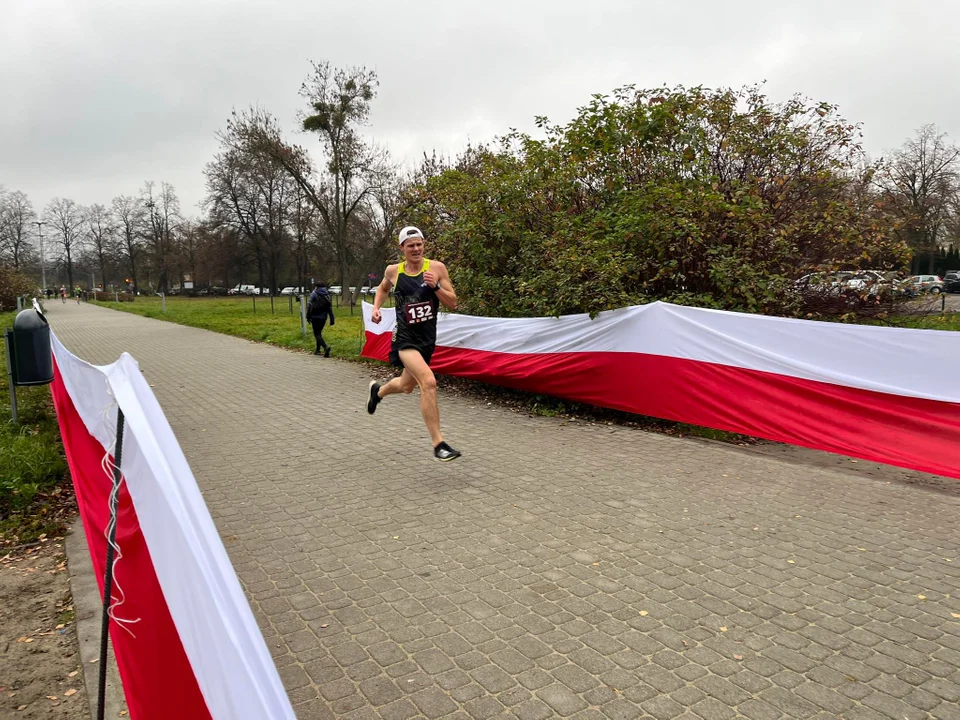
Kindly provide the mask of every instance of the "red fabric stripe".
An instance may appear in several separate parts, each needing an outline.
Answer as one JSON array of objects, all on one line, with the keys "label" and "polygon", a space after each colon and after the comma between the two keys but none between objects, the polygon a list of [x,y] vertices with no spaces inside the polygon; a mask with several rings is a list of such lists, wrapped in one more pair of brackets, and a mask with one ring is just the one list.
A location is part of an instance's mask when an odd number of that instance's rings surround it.
[{"label": "red fabric stripe", "polygon": [[[210,716],[164,599],[127,487],[125,482],[120,487],[116,538],[123,555],[115,570],[115,578],[123,590],[125,601],[115,612],[116,617],[141,620],[128,626],[136,639],[111,620],[110,635],[131,717],[135,720],[208,720]],[[100,467],[106,450],[89,432],[76,410],[56,365],[52,391],[61,433],[101,597],[103,593],[107,543],[104,533],[108,523],[111,482]],[[115,599],[120,596],[115,584],[112,595]]]},{"label": "red fabric stripe", "polygon": [[392,333],[375,334],[365,330],[365,342],[360,356],[388,362],[392,339]]},{"label": "red fabric stripe", "polygon": [[[858,389],[735,367],[640,353],[598,353],[517,354],[438,347],[431,364],[433,371],[610,408],[763,438],[956,478],[960,478],[960,405]],[[386,359],[381,341],[363,354],[378,359]],[[368,342],[384,337],[367,334]]]}]

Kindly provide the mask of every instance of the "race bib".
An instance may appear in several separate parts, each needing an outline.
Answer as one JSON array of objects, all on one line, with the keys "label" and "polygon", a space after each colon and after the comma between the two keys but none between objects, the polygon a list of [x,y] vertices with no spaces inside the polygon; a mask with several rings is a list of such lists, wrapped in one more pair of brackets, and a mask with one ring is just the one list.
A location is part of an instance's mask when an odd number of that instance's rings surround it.
[{"label": "race bib", "polygon": [[416,324],[432,320],[434,316],[432,302],[419,302],[405,305],[404,310],[405,316],[408,324]]}]

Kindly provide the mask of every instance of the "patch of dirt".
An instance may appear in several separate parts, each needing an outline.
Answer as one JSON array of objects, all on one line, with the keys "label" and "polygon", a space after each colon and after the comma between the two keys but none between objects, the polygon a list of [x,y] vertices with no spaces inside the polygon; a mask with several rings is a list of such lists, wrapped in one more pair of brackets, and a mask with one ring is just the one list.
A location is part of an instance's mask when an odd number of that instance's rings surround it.
[{"label": "patch of dirt", "polygon": [[62,538],[44,538],[31,547],[0,551],[0,621],[0,655],[3,669],[0,675],[0,717],[36,720],[89,720],[88,698],[84,685]]}]

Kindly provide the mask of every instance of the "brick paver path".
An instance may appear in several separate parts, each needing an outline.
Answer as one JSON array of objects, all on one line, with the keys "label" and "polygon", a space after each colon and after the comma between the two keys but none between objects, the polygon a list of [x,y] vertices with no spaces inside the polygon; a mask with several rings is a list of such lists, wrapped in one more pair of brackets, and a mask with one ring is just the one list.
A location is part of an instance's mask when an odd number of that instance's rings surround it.
[{"label": "brick paver path", "polygon": [[185,450],[301,720],[313,718],[703,718],[960,719],[960,573],[960,497],[956,493],[790,463],[726,447],[608,426],[532,417],[440,392],[444,431],[465,457],[449,465],[433,461],[415,397],[390,397],[372,418],[363,410],[369,371],[361,365],[320,358],[86,305],[49,303],[53,329],[72,352],[101,364],[127,350],[139,361]]}]

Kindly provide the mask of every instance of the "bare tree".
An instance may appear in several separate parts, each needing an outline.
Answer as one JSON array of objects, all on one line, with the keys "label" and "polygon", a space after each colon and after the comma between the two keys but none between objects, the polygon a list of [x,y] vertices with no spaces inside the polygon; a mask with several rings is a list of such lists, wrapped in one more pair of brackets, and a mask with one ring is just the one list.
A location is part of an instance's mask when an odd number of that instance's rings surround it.
[{"label": "bare tree", "polygon": [[246,240],[257,266],[259,288],[264,286],[266,258],[262,217],[264,210],[256,183],[251,181],[251,165],[257,163],[260,158],[246,154],[232,145],[233,137],[220,133],[219,137],[224,148],[205,169],[207,192],[204,205],[213,223],[235,229]]},{"label": "bare tree", "polygon": [[102,287],[107,289],[107,268],[109,263],[114,260],[116,248],[116,241],[114,221],[106,207],[100,204],[94,204],[87,209],[85,214],[86,228],[86,236],[91,250],[95,256],[98,267],[100,271]]},{"label": "bare tree", "polygon": [[7,192],[0,186],[0,260],[5,260],[17,271],[21,270],[25,264],[31,260],[33,247],[32,242],[35,221],[37,216],[27,195],[21,191]]},{"label": "bare tree", "polygon": [[297,184],[294,188],[293,198],[289,208],[289,223],[294,236],[294,256],[297,278],[297,287],[307,289],[306,277],[310,270],[309,249],[309,240],[316,230],[317,211],[315,207],[309,203],[303,189]]},{"label": "bare tree", "polygon": [[52,227],[62,250],[67,272],[68,282],[71,289],[75,288],[73,276],[73,257],[82,242],[82,232],[84,224],[84,212],[72,199],[54,198],[47,207],[44,213],[44,222]]},{"label": "bare tree", "polygon": [[174,236],[181,221],[179,201],[173,186],[165,182],[161,183],[159,194],[154,191],[154,182],[147,181],[141,194],[147,213],[147,230],[146,237],[152,262],[158,279],[157,288],[159,292],[166,293],[169,288],[169,276],[171,256],[174,250]]},{"label": "bare tree", "polygon": [[934,254],[938,248],[948,221],[951,209],[960,190],[960,148],[948,141],[946,134],[940,133],[934,125],[925,125],[917,131],[916,137],[907,141],[885,164],[877,179],[886,194],[888,204],[900,220],[900,237],[917,253],[930,254],[929,272],[933,272]]},{"label": "bare tree", "polygon": [[112,200],[111,206],[117,230],[120,236],[120,242],[127,261],[130,278],[129,282],[135,294],[138,289],[137,274],[138,263],[142,250],[142,241],[141,232],[145,225],[146,209],[141,199],[131,196],[121,195]]},{"label": "bare tree", "polygon": [[301,190],[279,162],[269,154],[249,152],[242,138],[236,135],[236,127],[228,122],[227,128],[218,134],[222,150],[204,170],[207,180],[207,194],[205,206],[212,219],[241,231],[248,242],[257,265],[260,287],[270,287],[272,293],[279,285],[281,272],[291,253],[291,217],[289,211]]},{"label": "bare tree", "polygon": [[389,166],[387,151],[364,140],[359,128],[367,122],[378,83],[376,73],[365,68],[334,69],[328,62],[312,63],[312,72],[302,86],[300,94],[308,103],[309,111],[301,116],[302,129],[317,136],[324,154],[324,161],[319,172],[315,171],[305,150],[284,141],[277,122],[269,113],[255,109],[243,114],[235,113],[227,127],[248,153],[266,155],[277,161],[302,189],[305,197],[318,211],[325,235],[332,242],[337,255],[341,285],[347,286],[351,261],[350,240],[351,222],[364,204],[373,201],[373,195]]}]

